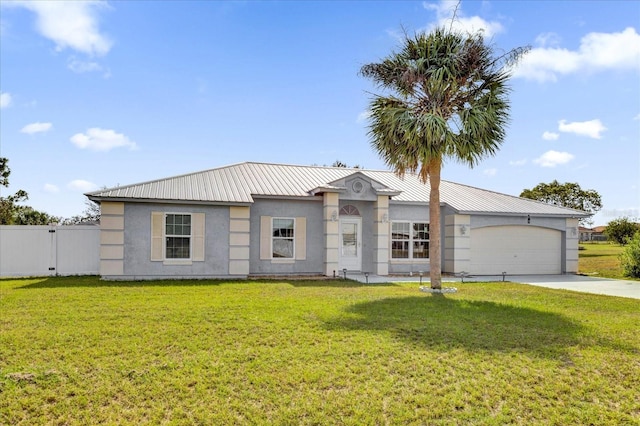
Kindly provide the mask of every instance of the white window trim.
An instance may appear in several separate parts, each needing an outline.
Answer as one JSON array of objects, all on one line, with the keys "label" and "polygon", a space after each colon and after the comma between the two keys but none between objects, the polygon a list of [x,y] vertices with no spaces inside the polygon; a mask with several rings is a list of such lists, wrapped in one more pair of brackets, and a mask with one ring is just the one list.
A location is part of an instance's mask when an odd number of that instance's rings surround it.
[{"label": "white window trim", "polygon": [[[418,220],[414,221],[404,220],[399,220],[390,222],[389,245],[389,258],[392,263],[403,263],[426,262],[430,262],[430,257],[422,258],[413,258],[413,244],[415,240],[413,238],[413,227],[414,223],[421,223],[425,224],[430,225],[429,221],[424,221]],[[393,241],[409,241],[409,258],[393,258]],[[393,223],[408,223],[410,232],[409,236],[409,240],[403,240],[393,239]],[[429,227],[429,237],[431,232],[430,226]],[[430,239],[426,240],[430,244],[431,240]],[[424,241],[422,240],[416,240],[419,241]]]},{"label": "white window trim", "polygon": [[[163,256],[164,260],[163,263],[167,265],[191,265],[193,261],[193,244],[194,240],[193,217],[193,213],[177,212],[164,212],[163,223],[163,238],[162,242]],[[189,258],[166,258],[166,241],[168,236],[166,233],[166,221],[168,215],[186,215],[190,216],[190,224],[189,247]],[[185,237],[184,235],[180,236],[174,235],[169,236],[176,237]]]},{"label": "white window trim", "polygon": [[[270,254],[272,263],[295,263],[296,257],[296,217],[281,217],[273,216],[270,223],[271,227],[270,238]],[[284,258],[273,257],[273,244],[274,238],[278,238],[273,236],[274,221],[278,219],[293,220],[293,230],[294,234],[292,239],[293,241],[293,246],[292,257]],[[289,239],[280,237],[279,239]]]}]

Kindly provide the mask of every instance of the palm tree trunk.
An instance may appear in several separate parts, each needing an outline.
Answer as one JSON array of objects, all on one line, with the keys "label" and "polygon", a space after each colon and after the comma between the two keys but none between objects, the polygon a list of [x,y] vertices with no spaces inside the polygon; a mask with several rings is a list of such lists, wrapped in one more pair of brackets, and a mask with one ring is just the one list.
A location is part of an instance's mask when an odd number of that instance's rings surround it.
[{"label": "palm tree trunk", "polygon": [[430,186],[429,209],[429,238],[430,280],[432,289],[441,289],[441,242],[440,209],[440,188],[442,159],[438,158],[430,161],[428,167],[429,180]]}]

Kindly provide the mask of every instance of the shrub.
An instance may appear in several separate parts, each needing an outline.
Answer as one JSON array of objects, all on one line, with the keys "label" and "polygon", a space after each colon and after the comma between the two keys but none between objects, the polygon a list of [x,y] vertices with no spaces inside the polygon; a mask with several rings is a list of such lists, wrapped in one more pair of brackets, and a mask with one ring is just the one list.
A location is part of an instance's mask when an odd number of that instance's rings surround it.
[{"label": "shrub", "polygon": [[622,217],[609,222],[604,232],[610,241],[612,241],[622,245],[626,244],[627,240],[632,238],[638,229],[638,224],[634,223],[630,218],[626,217]]},{"label": "shrub", "polygon": [[632,238],[627,240],[627,244],[624,250],[620,255],[621,264],[625,276],[640,278],[640,232],[636,232]]}]

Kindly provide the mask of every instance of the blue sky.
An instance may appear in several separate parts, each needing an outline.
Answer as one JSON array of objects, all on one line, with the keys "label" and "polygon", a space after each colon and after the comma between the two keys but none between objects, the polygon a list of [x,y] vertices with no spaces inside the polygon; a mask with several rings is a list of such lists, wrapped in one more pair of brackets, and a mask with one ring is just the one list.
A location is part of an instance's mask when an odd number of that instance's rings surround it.
[{"label": "blue sky", "polygon": [[[386,169],[367,138],[367,105],[374,86],[357,74],[362,65],[379,60],[398,47],[403,28],[409,32],[428,30],[439,23],[450,23],[455,2],[275,1],[214,2],[202,1],[36,2],[3,0],[0,4],[0,155],[10,159],[10,188],[2,190],[3,196],[22,188],[30,194],[29,205],[53,215],[69,217],[85,210],[83,192],[209,169],[245,161],[329,165],[336,160],[373,169]],[[473,169],[454,163],[444,164],[443,179],[515,195],[544,181],[576,182],[603,195],[604,209],[594,218],[597,226],[619,216],[640,216],[640,1],[462,1],[454,25],[464,31],[481,31],[500,50],[529,45],[533,48],[513,73],[511,122],[501,151]]]}]

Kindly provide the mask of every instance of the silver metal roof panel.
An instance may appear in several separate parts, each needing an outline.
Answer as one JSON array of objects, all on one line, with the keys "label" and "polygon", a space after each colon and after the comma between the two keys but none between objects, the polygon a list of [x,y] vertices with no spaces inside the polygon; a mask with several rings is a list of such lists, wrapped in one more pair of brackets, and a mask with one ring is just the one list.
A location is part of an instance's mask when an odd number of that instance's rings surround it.
[{"label": "silver metal roof panel", "polygon": [[[97,191],[85,194],[96,201],[113,199],[139,201],[196,202],[221,203],[253,203],[253,196],[310,197],[320,192],[323,187],[335,191],[335,181],[345,178],[356,173],[366,176],[385,187],[375,189],[380,193],[387,192],[392,195],[392,201],[418,203],[429,203],[429,184],[423,184],[415,174],[406,174],[402,179],[393,172],[333,167],[304,166],[247,162],[194,173]],[[586,217],[587,213],[443,180],[441,184],[441,201],[460,213],[523,214]]]}]

